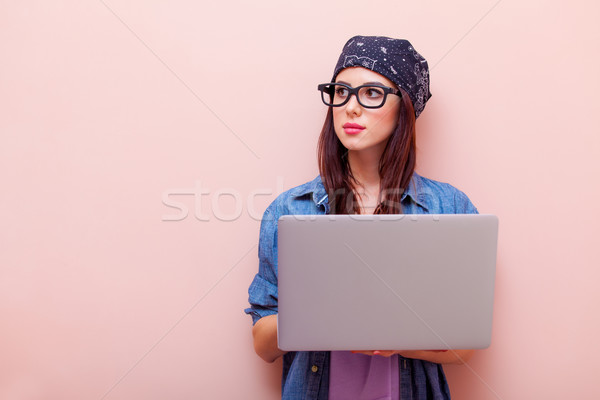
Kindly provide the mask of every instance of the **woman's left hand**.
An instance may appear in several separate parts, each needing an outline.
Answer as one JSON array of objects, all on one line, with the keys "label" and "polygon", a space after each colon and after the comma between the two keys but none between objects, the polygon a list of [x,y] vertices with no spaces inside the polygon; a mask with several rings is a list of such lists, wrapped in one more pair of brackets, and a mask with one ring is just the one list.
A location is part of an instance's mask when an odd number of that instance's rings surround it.
[{"label": "woman's left hand", "polygon": [[377,355],[385,357],[389,357],[395,354],[398,354],[405,358],[418,359],[441,364],[464,364],[473,354],[474,350],[396,350],[373,350],[371,351],[352,351],[352,353],[358,353],[372,356]]},{"label": "woman's left hand", "polygon": [[374,351],[351,351],[352,353],[359,354],[363,354],[372,356],[375,355],[379,355],[385,357],[389,357],[395,354],[399,354],[400,352],[401,351],[388,350],[390,351],[382,350],[376,350]]}]

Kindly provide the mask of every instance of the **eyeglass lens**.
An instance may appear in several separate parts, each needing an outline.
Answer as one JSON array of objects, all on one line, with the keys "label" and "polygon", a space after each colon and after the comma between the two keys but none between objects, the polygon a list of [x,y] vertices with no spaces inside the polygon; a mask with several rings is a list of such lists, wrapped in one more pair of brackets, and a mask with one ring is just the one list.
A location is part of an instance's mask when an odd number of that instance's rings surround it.
[{"label": "eyeglass lens", "polygon": [[[382,88],[374,86],[363,86],[358,91],[358,100],[361,105],[369,107],[377,107],[382,106],[385,101],[386,96],[384,91]],[[337,106],[347,102],[350,95],[350,90],[346,86],[338,84],[332,84],[327,86],[323,92],[323,100],[329,105]]]}]

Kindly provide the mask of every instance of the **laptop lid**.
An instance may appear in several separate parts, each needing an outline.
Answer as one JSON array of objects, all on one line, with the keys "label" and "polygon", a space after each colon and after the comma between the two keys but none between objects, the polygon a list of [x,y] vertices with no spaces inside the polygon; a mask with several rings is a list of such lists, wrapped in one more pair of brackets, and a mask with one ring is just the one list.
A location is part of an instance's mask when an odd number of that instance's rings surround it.
[{"label": "laptop lid", "polygon": [[465,214],[428,215],[334,215],[282,216],[278,223],[278,347],[286,351],[331,350],[406,350],[429,349],[475,349],[489,347],[491,340],[492,318],[497,244],[498,218],[493,215]]}]

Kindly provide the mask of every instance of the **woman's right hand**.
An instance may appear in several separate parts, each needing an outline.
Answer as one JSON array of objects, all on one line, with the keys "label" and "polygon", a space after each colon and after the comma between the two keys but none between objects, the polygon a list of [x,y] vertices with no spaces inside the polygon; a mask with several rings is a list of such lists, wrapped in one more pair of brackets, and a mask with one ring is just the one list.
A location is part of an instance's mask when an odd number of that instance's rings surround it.
[{"label": "woman's right hand", "polygon": [[254,347],[255,351],[261,358],[270,363],[271,363],[287,352],[278,349],[277,336],[277,314],[273,314],[259,319],[252,328],[252,332],[254,341]]}]

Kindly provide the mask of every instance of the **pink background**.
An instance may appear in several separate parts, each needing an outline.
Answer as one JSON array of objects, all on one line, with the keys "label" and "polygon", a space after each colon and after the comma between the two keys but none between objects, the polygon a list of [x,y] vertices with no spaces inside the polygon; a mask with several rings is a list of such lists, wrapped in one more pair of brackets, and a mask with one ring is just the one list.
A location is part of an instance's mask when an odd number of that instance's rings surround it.
[{"label": "pink background", "polygon": [[600,357],[598,208],[600,60],[598,56],[600,5],[590,1],[527,0],[475,1],[357,1],[251,2],[67,1],[5,1],[0,4],[0,217],[0,399],[278,399],[280,362],[268,366],[253,353],[249,317],[242,313],[247,304],[247,288],[257,268],[256,249],[260,214],[277,193],[316,176],[315,144],[325,111],[316,92],[317,83],[328,81],[342,45],[353,34],[375,34],[408,38],[430,62],[433,96],[418,123],[419,172],[432,178],[452,183],[467,193],[481,212],[497,214],[501,221],[492,347],[475,355],[467,367],[447,367],[454,399],[600,399],[597,361]]}]

